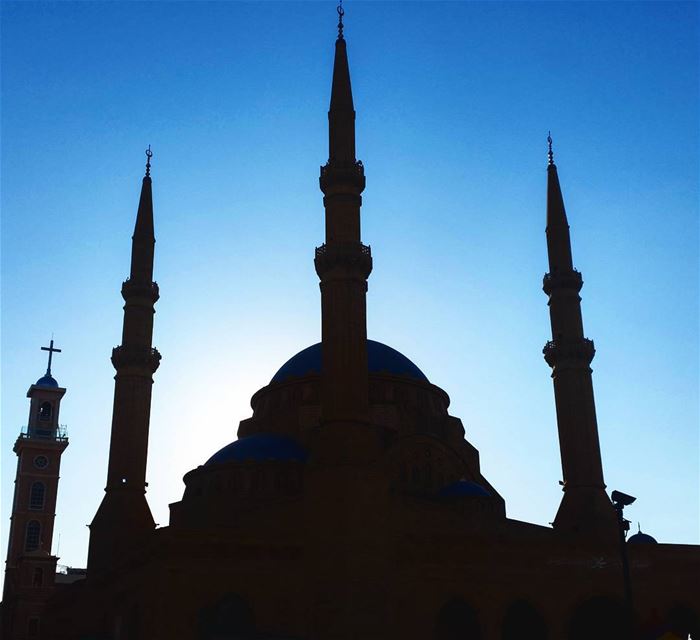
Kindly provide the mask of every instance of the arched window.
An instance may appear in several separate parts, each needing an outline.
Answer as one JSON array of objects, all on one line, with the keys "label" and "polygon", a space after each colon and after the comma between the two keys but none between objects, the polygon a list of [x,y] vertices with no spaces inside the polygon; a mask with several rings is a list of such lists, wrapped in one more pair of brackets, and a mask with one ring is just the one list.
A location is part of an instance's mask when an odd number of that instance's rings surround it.
[{"label": "arched window", "polygon": [[241,638],[251,636],[255,629],[252,611],[248,605],[240,596],[233,594],[228,594],[212,606],[200,610],[199,617],[199,639],[204,640],[213,640],[219,638]]},{"label": "arched window", "polygon": [[45,485],[41,482],[35,482],[31,485],[29,506],[30,510],[41,510],[44,508],[45,496]]},{"label": "arched window", "polygon": [[432,465],[426,464],[423,468],[423,478],[424,488],[427,490],[431,490],[433,486],[433,474]]},{"label": "arched window", "polygon": [[518,600],[510,605],[507,610],[504,618],[501,636],[502,640],[547,640],[548,636],[548,631],[546,623],[540,614],[528,603],[522,600]]},{"label": "arched window", "polygon": [[47,402],[43,402],[40,406],[39,413],[39,419],[43,421],[47,421],[51,419],[52,413],[52,407],[51,403]]},{"label": "arched window", "polygon": [[36,588],[39,588],[43,586],[43,568],[35,568],[33,573],[32,586]]},{"label": "arched window", "polygon": [[41,531],[41,526],[39,522],[33,519],[32,521],[28,522],[26,527],[25,550],[27,552],[35,551],[39,548]]},{"label": "arched window", "polygon": [[38,637],[39,633],[40,624],[40,620],[37,616],[33,616],[28,619],[27,624],[27,637],[32,638]]},{"label": "arched window", "polygon": [[698,615],[691,608],[684,605],[675,605],[668,613],[666,617],[665,631],[669,631],[678,637],[684,639],[689,637],[693,639],[700,638],[700,620]]},{"label": "arched window", "polygon": [[480,640],[482,636],[480,624],[475,610],[469,605],[461,599],[454,599],[441,608],[438,614],[436,624],[436,640]]},{"label": "arched window", "polygon": [[420,481],[420,472],[419,468],[414,466],[411,471],[411,481],[414,486],[418,485]]},{"label": "arched window", "polygon": [[266,478],[264,473],[261,469],[256,469],[252,474],[252,481],[251,490],[254,492],[262,492],[266,490]]},{"label": "arched window", "polygon": [[593,637],[597,640],[628,640],[632,635],[632,627],[630,615],[623,602],[615,599],[599,596],[590,599],[579,606],[574,612],[569,623],[569,633],[567,637],[571,640],[589,640]]}]

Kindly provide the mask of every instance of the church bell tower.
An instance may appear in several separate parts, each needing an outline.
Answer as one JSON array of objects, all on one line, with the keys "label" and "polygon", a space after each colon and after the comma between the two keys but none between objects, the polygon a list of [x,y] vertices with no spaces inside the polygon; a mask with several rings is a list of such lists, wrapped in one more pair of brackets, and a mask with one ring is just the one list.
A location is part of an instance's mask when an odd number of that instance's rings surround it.
[{"label": "church bell tower", "polygon": [[53,353],[60,352],[51,340],[49,346],[40,348],[49,352],[47,371],[27,392],[30,403],[28,423],[15,442],[14,451],[18,456],[3,594],[2,619],[2,637],[8,640],[47,637],[42,629],[42,617],[45,604],[52,594],[58,557],[51,555],[61,456],[68,445],[65,429],[59,422],[60,403],[66,391],[54,378],[51,371]]}]

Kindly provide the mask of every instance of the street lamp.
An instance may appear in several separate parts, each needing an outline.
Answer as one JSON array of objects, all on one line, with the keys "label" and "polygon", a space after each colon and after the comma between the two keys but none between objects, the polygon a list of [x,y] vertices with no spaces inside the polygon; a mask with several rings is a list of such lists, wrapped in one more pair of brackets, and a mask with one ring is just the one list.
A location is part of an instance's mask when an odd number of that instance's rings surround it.
[{"label": "street lamp", "polygon": [[611,495],[612,502],[617,514],[620,548],[622,562],[625,600],[631,616],[633,613],[633,607],[629,566],[627,554],[626,534],[629,530],[630,522],[624,518],[623,513],[624,507],[630,505],[635,502],[636,498],[619,491],[614,490]]}]

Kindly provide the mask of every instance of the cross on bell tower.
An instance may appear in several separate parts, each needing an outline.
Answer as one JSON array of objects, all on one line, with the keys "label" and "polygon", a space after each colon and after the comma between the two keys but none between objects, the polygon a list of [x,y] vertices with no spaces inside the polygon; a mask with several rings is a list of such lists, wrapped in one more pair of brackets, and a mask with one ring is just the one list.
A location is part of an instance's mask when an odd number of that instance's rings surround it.
[{"label": "cross on bell tower", "polygon": [[49,347],[41,347],[41,350],[49,352],[47,370],[46,375],[50,377],[51,373],[52,357],[54,352],[59,353],[63,350],[54,347],[54,342],[53,337],[50,341]]}]

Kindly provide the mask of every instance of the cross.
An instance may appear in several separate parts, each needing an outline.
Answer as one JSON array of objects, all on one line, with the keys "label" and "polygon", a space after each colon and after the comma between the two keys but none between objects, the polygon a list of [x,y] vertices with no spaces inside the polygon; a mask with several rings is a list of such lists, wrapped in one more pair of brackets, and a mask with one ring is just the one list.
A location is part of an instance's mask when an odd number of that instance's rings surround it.
[{"label": "cross", "polygon": [[61,352],[62,350],[54,347],[54,342],[53,337],[50,341],[49,347],[41,347],[41,350],[48,351],[49,353],[47,372],[46,376],[47,375],[51,375],[52,356],[54,352]]}]

